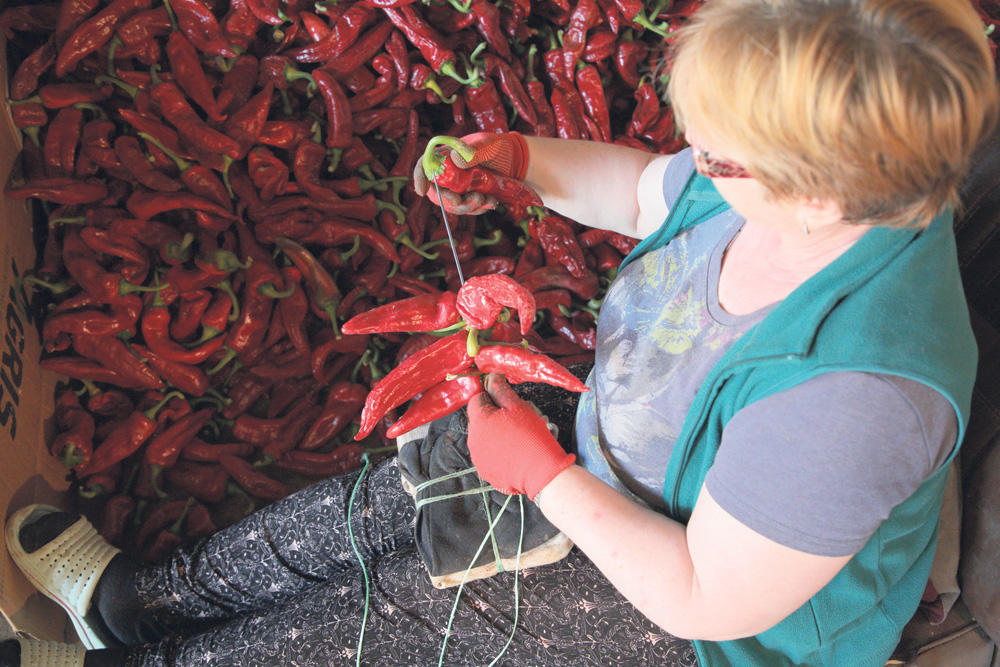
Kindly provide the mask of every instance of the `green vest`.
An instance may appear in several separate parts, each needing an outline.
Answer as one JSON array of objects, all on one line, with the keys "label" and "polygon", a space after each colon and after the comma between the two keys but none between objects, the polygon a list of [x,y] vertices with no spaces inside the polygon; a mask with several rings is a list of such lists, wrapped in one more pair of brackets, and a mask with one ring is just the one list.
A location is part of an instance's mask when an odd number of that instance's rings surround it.
[{"label": "green vest", "polygon": [[[722,431],[731,417],[744,406],[827,371],[861,371],[894,374],[925,383],[949,399],[957,414],[959,444],[968,420],[977,355],[959,272],[950,213],[941,215],[925,230],[873,227],[840,257],[801,285],[733,345],[708,374],[691,405],[669,461],[664,488],[667,511],[675,519],[687,521],[721,441]],[[829,583],[801,607],[772,628],[753,637],[721,642],[695,641],[701,666],[757,665],[882,666],[898,642],[901,630],[915,612],[928,578],[936,546],[938,517],[948,467],[947,462],[894,510],[865,545]],[[667,242],[677,234],[729,208],[708,179],[693,173],[662,227],[636,247],[623,264]]]}]

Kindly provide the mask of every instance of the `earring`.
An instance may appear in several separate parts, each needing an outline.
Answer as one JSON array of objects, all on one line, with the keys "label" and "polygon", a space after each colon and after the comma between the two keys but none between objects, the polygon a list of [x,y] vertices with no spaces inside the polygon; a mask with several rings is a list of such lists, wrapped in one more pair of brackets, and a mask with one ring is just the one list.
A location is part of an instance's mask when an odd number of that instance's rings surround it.
[{"label": "earring", "polygon": [[810,234],[810,229],[809,229],[807,221],[803,221],[803,232],[806,236]]}]

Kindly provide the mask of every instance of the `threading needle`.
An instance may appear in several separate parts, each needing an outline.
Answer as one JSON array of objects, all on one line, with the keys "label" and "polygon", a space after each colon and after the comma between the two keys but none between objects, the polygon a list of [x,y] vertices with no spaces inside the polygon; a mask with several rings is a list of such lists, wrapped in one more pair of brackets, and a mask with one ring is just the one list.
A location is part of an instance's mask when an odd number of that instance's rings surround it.
[{"label": "threading needle", "polygon": [[464,278],[454,241],[441,195],[441,192],[436,176],[432,179],[436,189],[443,219],[455,263],[458,273],[460,284],[464,284]]}]

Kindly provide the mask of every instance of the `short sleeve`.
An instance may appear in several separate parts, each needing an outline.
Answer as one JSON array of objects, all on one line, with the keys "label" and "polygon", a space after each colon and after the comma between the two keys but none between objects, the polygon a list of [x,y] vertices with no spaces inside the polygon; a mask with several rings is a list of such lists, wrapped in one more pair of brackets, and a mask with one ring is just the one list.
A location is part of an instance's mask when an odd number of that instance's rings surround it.
[{"label": "short sleeve", "polygon": [[754,531],[788,547],[817,555],[844,556],[858,552],[894,507],[911,495],[948,457],[957,439],[957,422],[953,407],[942,394],[921,383],[895,376],[855,372],[834,372],[820,375],[797,386],[762,399],[740,410],[727,424],[717,456],[704,482],[711,496],[728,513]]},{"label": "short sleeve", "polygon": [[690,148],[686,148],[678,153],[671,159],[664,172],[662,189],[667,207],[671,208],[680,195],[694,168],[693,160]]}]

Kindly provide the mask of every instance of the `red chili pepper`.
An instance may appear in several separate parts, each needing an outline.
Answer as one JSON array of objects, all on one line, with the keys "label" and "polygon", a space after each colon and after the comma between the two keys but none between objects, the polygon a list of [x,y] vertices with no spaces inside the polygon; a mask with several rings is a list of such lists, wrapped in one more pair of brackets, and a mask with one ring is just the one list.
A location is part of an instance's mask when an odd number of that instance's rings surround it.
[{"label": "red chili pepper", "polygon": [[207,115],[213,121],[222,121],[226,117],[219,112],[217,101],[213,92],[213,87],[202,68],[197,51],[191,42],[186,38],[182,32],[176,31],[170,33],[167,43],[166,50],[172,73],[177,84]]},{"label": "red chili pepper", "polygon": [[409,53],[403,35],[398,31],[393,31],[385,43],[385,50],[391,58],[396,72],[396,79],[397,91],[401,92],[406,86],[410,76],[410,62]]},{"label": "red chili pepper", "polygon": [[448,48],[442,35],[417,14],[413,6],[404,6],[396,8],[381,8],[394,26],[400,30],[406,37],[421,53],[427,63],[431,65],[435,72],[449,76],[464,84],[472,81],[472,77],[461,77],[455,68],[456,56],[455,52]]},{"label": "red chili pepper", "polygon": [[467,334],[463,331],[447,337],[411,356],[376,383],[367,397],[361,420],[361,427],[354,440],[361,440],[371,432],[386,413],[416,395],[445,380],[447,375],[459,373],[472,366],[472,359],[467,353]]},{"label": "red chili pepper", "polygon": [[482,383],[478,375],[464,375],[450,380],[446,380],[426,390],[410,407],[386,432],[387,437],[396,438],[421,425],[452,413],[468,403],[471,398],[483,391]]},{"label": "red chili pepper", "polygon": [[331,388],[322,410],[316,420],[311,423],[308,430],[297,445],[300,450],[313,450],[328,442],[340,432],[361,413],[368,391],[366,387],[357,383],[342,381],[334,384]]},{"label": "red chili pepper", "polygon": [[80,471],[86,469],[92,457],[95,428],[94,418],[82,407],[76,394],[70,390],[64,390],[57,396],[54,415],[58,433],[49,444],[49,452],[61,462],[63,466]]},{"label": "red chili pepper", "polygon": [[91,204],[105,199],[108,195],[108,189],[105,183],[99,179],[77,179],[69,177],[57,177],[53,178],[39,178],[29,179],[19,186],[8,185],[4,191],[6,196],[13,199],[36,198],[58,204]]},{"label": "red chili pepper", "polygon": [[389,303],[357,315],[343,325],[342,331],[347,334],[430,331],[447,328],[459,322],[461,318],[456,308],[456,295],[451,292],[422,294]]},{"label": "red chili pepper", "polygon": [[78,104],[90,104],[104,101],[111,96],[111,88],[107,86],[99,86],[88,83],[49,83],[39,88],[38,95],[45,107],[51,109],[60,109]]},{"label": "red chili pepper", "polygon": [[[322,19],[314,13],[307,11],[302,11],[299,16],[305,30],[313,42],[318,42],[331,33],[330,26]],[[334,8],[342,15],[344,11],[342,7],[338,6]],[[326,15],[330,14],[328,7]]]},{"label": "red chili pepper", "polygon": [[587,40],[587,34],[591,28],[595,27],[600,21],[600,8],[594,0],[578,0],[570,15],[569,24],[564,33],[563,40],[562,55],[564,70],[568,79],[572,80],[576,66],[584,50]]},{"label": "red chili pepper", "polygon": [[595,299],[599,291],[599,284],[596,274],[589,272],[582,278],[574,278],[562,265],[552,264],[531,270],[519,276],[518,281],[532,292],[536,292],[544,289],[561,288],[569,290],[585,300]]},{"label": "red chili pepper", "polygon": [[9,92],[11,100],[23,100],[29,97],[38,87],[39,78],[55,63],[57,52],[54,39],[50,38],[22,61],[18,66],[10,80],[9,87]]},{"label": "red chili pepper", "polygon": [[75,170],[75,156],[80,137],[83,121],[83,112],[75,108],[67,107],[61,109],[49,125],[47,129],[43,150],[47,174],[51,177],[69,177]]},{"label": "red chili pepper", "polygon": [[79,334],[74,337],[74,349],[83,356],[94,360],[124,377],[131,382],[150,389],[158,389],[164,387],[162,379],[144,363],[131,354],[123,342],[115,337],[106,335]]},{"label": "red chili pepper", "polygon": [[289,258],[301,272],[309,291],[311,301],[315,308],[329,319],[335,331],[337,331],[336,307],[341,298],[341,293],[334,279],[311,253],[304,247],[290,239],[280,238],[274,242]]},{"label": "red chili pepper", "polygon": [[205,124],[190,105],[177,85],[171,82],[162,82],[152,89],[152,97],[158,103],[165,119],[172,124],[189,143],[208,153],[224,154],[234,159],[241,159],[240,146],[235,140]]},{"label": "red chili pepper", "polygon": [[[189,461],[180,460],[165,470],[163,476],[170,485],[185,494],[192,496],[200,501],[213,504],[221,502],[226,494],[226,484],[230,475],[219,465],[206,465]],[[193,438],[185,446],[182,455],[186,456],[187,450]]]},{"label": "red chili pepper", "polygon": [[179,303],[176,317],[172,318],[169,327],[169,335],[173,340],[182,341],[189,339],[198,331],[201,319],[212,300],[212,295],[206,288],[180,294]]},{"label": "red chili pepper", "polygon": [[159,492],[158,480],[162,470],[171,466],[177,461],[181,451],[188,443],[211,419],[215,413],[215,408],[205,408],[189,414],[175,421],[167,428],[151,439],[145,449],[145,461],[152,466],[152,483],[154,490],[162,497],[163,493]]},{"label": "red chili pepper", "polygon": [[[74,32],[81,22],[95,10],[100,4],[99,0],[65,0],[59,4],[59,11],[56,23],[54,36],[56,44],[62,45],[67,37]],[[33,9],[28,5],[24,5],[22,9],[29,10]]]},{"label": "red chili pepper", "polygon": [[146,344],[154,353],[168,360],[184,364],[196,365],[204,361],[223,345],[224,340],[220,337],[214,338],[193,348],[188,348],[172,340],[169,334],[171,314],[161,299],[157,297],[144,313],[141,324],[143,337]]},{"label": "red chili pepper", "polygon": [[608,142],[612,139],[609,111],[602,81],[597,68],[592,65],[587,65],[577,69],[576,76],[577,88],[589,116],[597,124],[602,141]]},{"label": "red chili pepper", "polygon": [[283,149],[293,149],[310,136],[311,132],[309,124],[298,121],[266,121],[263,126],[258,139],[259,143]]},{"label": "red chili pepper", "polygon": [[229,44],[220,27],[216,18],[204,3],[199,0],[170,0],[170,4],[176,16],[180,29],[198,50],[210,55],[217,55],[226,58],[234,58],[238,55]]},{"label": "red chili pepper", "polygon": [[[365,352],[370,340],[368,335],[344,335],[339,338],[335,337],[331,331],[325,330],[322,334],[328,334],[330,338],[324,339],[320,338],[316,340],[310,359],[314,379],[322,385],[328,385],[346,365],[351,363]],[[334,362],[330,363],[332,357]]]},{"label": "red chili pepper", "polygon": [[377,15],[373,9],[363,2],[358,2],[353,4],[342,14],[326,37],[321,40],[290,53],[291,57],[300,62],[306,63],[315,62],[328,62],[342,55],[357,41],[361,31],[374,22]]},{"label": "red chili pepper", "polygon": [[82,479],[100,472],[133,454],[151,437],[157,427],[156,414],[168,401],[177,396],[181,396],[180,392],[169,392],[161,401],[144,411],[136,410],[123,420],[117,423],[101,443],[96,447],[91,462],[79,474]]},{"label": "red chili pepper", "polygon": [[545,355],[537,353],[520,346],[500,345],[489,345],[481,348],[475,358],[475,366],[484,373],[503,373],[511,383],[534,382],[546,383],[576,392],[585,392],[589,389],[563,366]]},{"label": "red chili pepper", "polygon": [[122,391],[105,388],[98,393],[90,396],[87,402],[87,410],[94,414],[109,418],[114,421],[119,421],[133,411],[133,403],[129,395]]},{"label": "red chili pepper", "polygon": [[489,78],[482,78],[478,85],[472,85],[465,88],[465,100],[467,109],[471,114],[478,129],[483,132],[505,132],[509,130],[503,106],[494,84]]},{"label": "red chili pepper", "polygon": [[345,473],[360,467],[364,450],[358,443],[347,443],[337,447],[329,452],[321,453],[308,451],[294,450],[286,452],[278,459],[271,463],[274,467],[312,477],[327,477]]},{"label": "red chili pepper", "polygon": [[121,547],[127,525],[135,510],[136,505],[133,497],[125,493],[121,493],[110,498],[105,502],[102,511],[102,516],[98,532],[103,538],[113,545]]},{"label": "red chili pepper", "polygon": [[152,0],[115,0],[104,9],[79,25],[69,36],[59,52],[54,73],[60,78],[64,77],[83,59],[100,48],[112,38],[116,24],[124,17],[140,9],[150,9]]},{"label": "red chili pepper", "polygon": [[321,68],[313,71],[312,75],[322,97],[326,111],[327,127],[325,142],[326,147],[344,149],[351,145],[353,135],[351,109],[345,93],[343,89],[331,73]]},{"label": "red chili pepper", "polygon": [[586,277],[589,270],[581,247],[577,240],[576,235],[570,223],[560,217],[553,215],[546,215],[542,219],[532,223],[530,227],[534,236],[538,239],[545,253],[546,259],[549,264],[556,263],[562,265],[575,278],[581,279]]},{"label": "red chili pepper", "polygon": [[121,135],[115,139],[115,152],[122,167],[127,170],[129,175],[141,184],[153,190],[165,192],[175,192],[184,188],[181,183],[156,169],[151,165],[136,138],[128,135]]},{"label": "red chili pepper", "polygon": [[220,443],[208,443],[195,437],[191,439],[181,452],[181,458],[206,463],[217,462],[222,455],[230,455],[244,457],[252,453],[255,449],[252,444],[242,442]]},{"label": "red chili pepper", "polygon": [[24,129],[34,145],[38,146],[38,131],[31,129],[45,126],[48,122],[48,115],[41,103],[27,102],[22,104],[18,104],[10,107],[12,118],[16,127]]},{"label": "red chili pepper", "polygon": [[378,22],[372,28],[357,38],[346,53],[325,62],[323,67],[339,77],[346,76],[362,67],[372,59],[382,48],[393,29],[392,25],[386,22]]},{"label": "red chili pepper", "polygon": [[463,169],[456,166],[452,160],[450,154],[443,154],[438,150],[438,146],[447,146],[457,151],[469,162],[473,159],[475,151],[462,141],[448,136],[438,136],[429,141],[422,160],[425,173],[430,180],[436,180],[438,185],[457,193],[477,192],[495,197],[502,202],[509,202],[526,206],[542,204],[540,197],[529,187],[517,179],[475,166]]},{"label": "red chili pepper", "polygon": [[250,463],[236,456],[224,455],[219,458],[219,463],[246,492],[255,497],[267,501],[272,501],[280,499],[289,493],[289,489],[283,484],[253,469]]},{"label": "red chili pepper", "polygon": [[245,157],[253,145],[258,141],[266,125],[273,95],[273,84],[269,83],[259,92],[237,110],[233,114],[226,122],[223,128],[226,134],[235,140],[239,147],[239,159]]},{"label": "red chili pepper", "polygon": [[550,100],[554,113],[557,133],[560,138],[569,139],[579,139],[583,136],[574,110],[569,101],[565,92],[560,88],[557,87],[552,90]]},{"label": "red chili pepper", "polygon": [[144,388],[144,383],[136,382],[124,376],[96,361],[81,357],[62,356],[46,358],[39,362],[40,368],[72,378],[100,382],[124,388],[138,389]]},{"label": "red chili pepper", "polygon": [[230,383],[230,388],[228,396],[231,402],[222,409],[223,418],[233,419],[248,410],[274,383],[271,381],[241,370],[236,373]]},{"label": "red chili pepper", "polygon": [[158,38],[168,34],[173,30],[169,14],[165,6],[155,7],[155,8],[135,13],[127,19],[117,23],[116,34],[125,45],[137,45],[154,41]]},{"label": "red chili pepper", "polygon": [[517,309],[522,334],[527,333],[534,321],[535,303],[531,292],[512,278],[503,274],[469,277],[459,290],[456,302],[456,309],[471,326],[478,329],[486,329],[492,326],[506,305]]},{"label": "red chili pepper", "polygon": [[173,193],[147,192],[139,191],[132,194],[126,203],[128,209],[136,218],[147,220],[165,212],[181,209],[191,209],[203,211],[222,218],[235,219],[235,215],[215,202],[196,195],[183,192]]},{"label": "red chili pepper", "polygon": [[168,359],[153,352],[147,348],[133,343],[132,349],[143,358],[155,372],[171,385],[191,396],[203,396],[211,386],[210,377],[199,367]]},{"label": "red chili pepper", "polygon": [[137,532],[135,541],[136,545],[142,546],[151,538],[159,532],[173,524],[175,525],[175,530],[179,533],[181,523],[194,502],[194,498],[170,500],[159,506],[147,517]]}]

